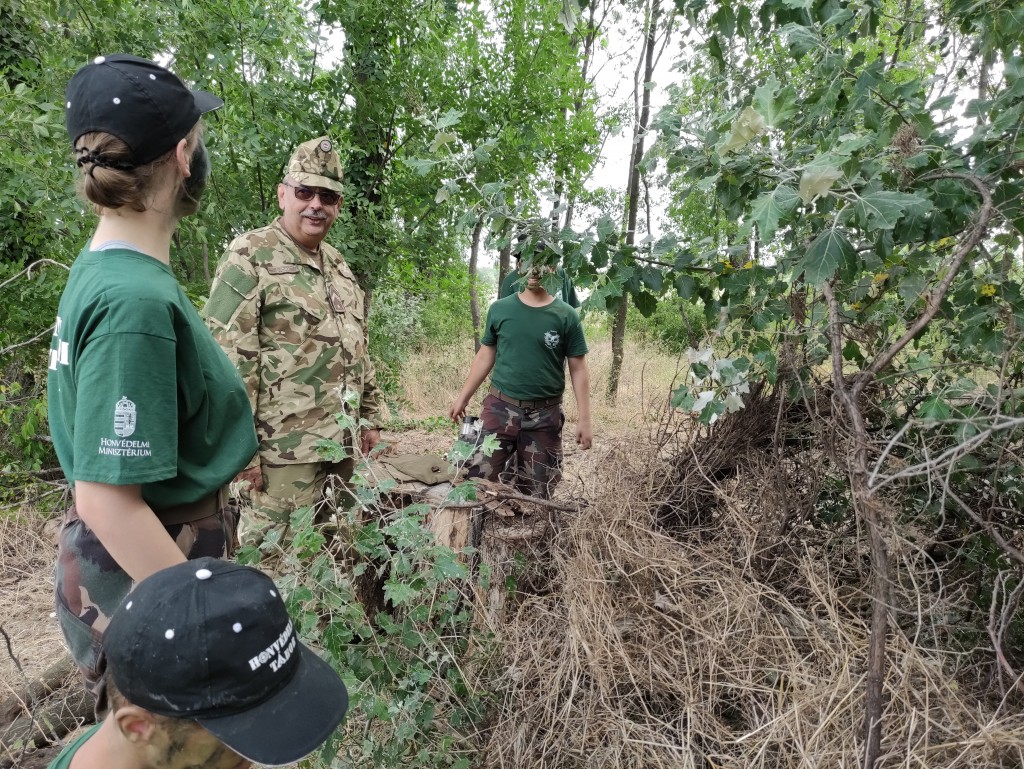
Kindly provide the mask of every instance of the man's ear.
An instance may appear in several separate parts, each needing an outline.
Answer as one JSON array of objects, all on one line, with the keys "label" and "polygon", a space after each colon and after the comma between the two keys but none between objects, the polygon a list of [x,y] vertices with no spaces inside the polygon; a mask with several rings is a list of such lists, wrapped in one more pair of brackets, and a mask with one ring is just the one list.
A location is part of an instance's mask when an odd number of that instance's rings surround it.
[{"label": "man's ear", "polygon": [[285,187],[285,183],[279,183],[277,190],[277,196],[279,207],[284,212]]},{"label": "man's ear", "polygon": [[121,707],[110,716],[115,720],[118,730],[125,739],[132,744],[143,745],[151,742],[158,727],[151,713],[135,705],[127,704]]}]

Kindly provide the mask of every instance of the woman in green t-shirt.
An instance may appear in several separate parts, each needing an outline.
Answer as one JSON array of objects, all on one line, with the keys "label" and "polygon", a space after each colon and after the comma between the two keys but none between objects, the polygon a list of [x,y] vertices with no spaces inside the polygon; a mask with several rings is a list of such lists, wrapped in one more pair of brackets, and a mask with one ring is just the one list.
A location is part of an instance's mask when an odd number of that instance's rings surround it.
[{"label": "woman in green t-shirt", "polygon": [[221,490],[257,450],[253,419],[242,381],[204,325],[170,269],[170,244],[180,218],[196,212],[210,170],[199,117],[223,104],[212,94],[189,90],[175,75],[153,62],[127,55],[98,56],[74,75],[67,88],[66,121],[80,175],[79,193],[92,204],[99,218],[97,229],[73,265],[59,307],[49,360],[49,419],[56,453],[75,495],[61,529],[56,580],[57,614],[70,649],[96,699],[98,712],[104,710],[102,636],[108,618],[134,583],[163,568],[195,557],[228,555],[236,521],[224,504]]}]

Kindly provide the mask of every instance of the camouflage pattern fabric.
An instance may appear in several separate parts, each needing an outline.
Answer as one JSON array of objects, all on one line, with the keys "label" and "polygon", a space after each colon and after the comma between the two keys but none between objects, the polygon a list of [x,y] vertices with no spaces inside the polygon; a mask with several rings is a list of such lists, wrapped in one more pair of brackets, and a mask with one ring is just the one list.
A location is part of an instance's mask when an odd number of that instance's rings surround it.
[{"label": "camouflage pattern fabric", "polygon": [[320,462],[315,445],[322,439],[333,440],[353,450],[351,435],[337,424],[334,415],[343,411],[346,390],[360,395],[360,417],[378,425],[383,400],[369,356],[363,292],[340,253],[324,241],[315,255],[294,242],[278,222],[235,238],[220,264],[204,312],[208,327],[237,368],[246,385],[256,421],[260,463],[274,465]]},{"label": "camouflage pattern fabric", "polygon": [[[540,409],[526,409],[501,401],[493,395],[487,395],[483,401],[481,415],[481,436],[495,435],[500,445],[489,458],[479,451],[473,456],[468,476],[514,484],[523,494],[547,499],[561,478],[562,458],[562,428],[565,420],[560,403]],[[506,466],[512,457],[517,468],[511,472],[506,471]]]},{"label": "camouflage pattern fabric", "polygon": [[286,172],[297,184],[329,189],[339,193],[343,192],[343,171],[339,155],[334,149],[333,144],[328,137],[322,136],[299,145],[291,157]]},{"label": "camouflage pattern fabric", "polygon": [[[244,491],[245,508],[239,524],[239,540],[242,545],[259,545],[266,541],[283,544],[289,539],[290,517],[294,510],[319,503],[327,493],[336,498],[340,493],[342,497],[337,503],[346,509],[353,498],[345,489],[345,484],[352,476],[355,461],[350,458],[338,463],[325,462],[279,465],[262,464],[263,491]],[[322,522],[330,511],[325,509],[315,520]],[[327,482],[329,477],[337,477],[337,483],[329,486]]]},{"label": "camouflage pattern fabric", "polygon": [[[102,647],[102,635],[113,612],[132,588],[133,580],[119,566],[79,516],[73,504],[65,514],[59,538],[55,583],[56,613],[69,649],[82,674],[86,688],[95,697],[97,718],[101,718],[107,707],[102,678],[106,665]],[[207,556],[222,558],[231,556],[234,551],[237,511],[227,503],[226,498],[217,514],[192,522],[164,527],[189,560]]]}]

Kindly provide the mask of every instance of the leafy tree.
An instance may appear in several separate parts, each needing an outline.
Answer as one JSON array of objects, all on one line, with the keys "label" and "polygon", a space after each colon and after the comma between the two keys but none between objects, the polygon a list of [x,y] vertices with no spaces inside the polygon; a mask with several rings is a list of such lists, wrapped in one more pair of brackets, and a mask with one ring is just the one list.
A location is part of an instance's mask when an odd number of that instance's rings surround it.
[{"label": "leafy tree", "polygon": [[[715,216],[704,233],[718,232],[699,254],[682,251],[664,277],[692,295],[684,269],[695,264],[707,270],[700,298],[727,323],[729,346],[748,350],[761,375],[775,381],[787,340],[799,339],[796,380],[810,384],[826,365],[852,437],[851,455],[846,464],[855,511],[866,525],[871,547],[875,597],[865,719],[865,766],[872,766],[880,751],[890,575],[886,540],[895,507],[925,505],[924,497],[897,499],[872,481],[872,468],[886,457],[869,408],[879,405],[871,391],[884,387],[886,422],[910,427],[938,445],[947,439],[921,433],[921,419],[964,416],[981,432],[1008,409],[1009,388],[1019,370],[1020,263],[1024,185],[1019,166],[1024,156],[1021,47],[1024,15],[1015,3],[976,4],[793,2],[770,1],[750,4],[683,2],[678,8],[707,39],[705,64],[691,62],[690,93],[681,90],[675,111],[660,121],[682,213],[689,199],[715,202]],[[987,406],[965,413],[953,394],[982,372],[999,372]],[[961,509],[998,541],[999,527],[965,502]],[[922,335],[944,340],[941,353],[921,364]],[[725,410],[724,399],[696,399],[706,420]],[[691,113],[683,106],[704,97],[713,108]],[[949,504],[959,494],[946,482]],[[700,217],[683,224],[699,231]]]}]

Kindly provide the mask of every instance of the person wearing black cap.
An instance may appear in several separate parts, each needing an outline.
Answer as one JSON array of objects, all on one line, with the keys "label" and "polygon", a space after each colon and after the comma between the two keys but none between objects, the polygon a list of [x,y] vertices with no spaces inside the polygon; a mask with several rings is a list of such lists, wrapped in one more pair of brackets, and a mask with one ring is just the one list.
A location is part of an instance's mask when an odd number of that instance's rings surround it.
[{"label": "person wearing black cap", "polygon": [[221,490],[257,450],[253,420],[242,381],[205,326],[170,269],[170,243],[180,218],[196,211],[210,169],[201,135],[201,115],[223,105],[210,93],[189,90],[173,73],[151,61],[123,54],[97,57],[74,75],[67,87],[66,122],[80,176],[79,193],[92,204],[99,218],[95,233],[76,259],[60,301],[49,357],[49,418],[55,450],[74,494],[60,533],[56,583],[57,613],[66,641],[102,714],[103,630],[111,613],[135,582],[160,569],[195,557],[226,555],[233,541],[235,523]]},{"label": "person wearing black cap", "polygon": [[112,708],[105,720],[68,745],[48,769],[185,769],[240,769],[254,763],[277,767],[297,761],[321,746],[342,722],[348,706],[348,692],[338,673],[299,640],[273,580],[257,570],[211,557],[169,567],[142,581],[115,612],[105,634],[108,661],[107,676]]}]

